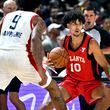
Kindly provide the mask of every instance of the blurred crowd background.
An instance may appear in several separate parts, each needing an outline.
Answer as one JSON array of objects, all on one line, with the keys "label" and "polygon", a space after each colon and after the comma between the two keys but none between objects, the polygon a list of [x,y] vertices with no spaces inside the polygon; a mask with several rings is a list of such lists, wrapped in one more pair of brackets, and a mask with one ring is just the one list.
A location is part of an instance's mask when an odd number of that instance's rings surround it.
[{"label": "blurred crowd background", "polygon": [[[80,9],[83,13],[83,9],[84,9],[89,6],[94,8],[96,12],[96,20],[90,22],[95,22],[95,25],[99,25],[101,27],[106,31],[107,31],[109,36],[110,36],[110,0],[41,0],[41,4],[40,7],[35,9],[35,12],[41,16],[44,20],[46,24],[47,28],[46,32],[43,34],[42,39],[42,43],[44,48],[45,54],[47,57],[47,53],[51,51],[54,48],[60,46],[62,46],[65,36],[67,35],[69,30],[63,25],[63,18],[65,14],[69,11],[77,9]],[[0,0],[0,20],[8,13],[14,11],[15,11],[20,8],[16,4],[15,0]]]},{"label": "blurred crowd background", "polygon": [[[47,39],[43,43],[43,44],[46,50],[45,50],[46,52],[51,50],[53,48],[57,46],[62,44],[62,40],[66,33],[67,35],[68,31],[68,30],[63,27],[63,17],[68,11],[73,10],[76,8],[79,8],[82,12],[84,8],[88,6],[94,7],[96,10],[97,17],[96,24],[100,25],[101,26],[107,31],[110,33],[110,0],[42,0],[41,5],[38,9],[35,10],[44,20],[47,26],[47,31],[43,36],[43,40]],[[7,0],[0,0],[0,20],[4,15],[5,11],[7,11],[11,12],[12,5],[9,4],[7,5],[3,3]],[[50,40],[46,38],[51,37],[52,41],[52,48],[51,46],[45,47],[45,44]],[[54,30],[51,29],[54,28]],[[49,26],[49,31],[48,29]],[[53,23],[55,24],[52,24]]]},{"label": "blurred crowd background", "polygon": [[[47,28],[46,32],[44,33],[43,34],[42,39],[42,43],[44,48],[45,54],[47,57],[47,53],[51,51],[54,48],[60,46],[62,46],[64,39],[64,37],[68,34],[68,30],[65,26],[64,28],[63,18],[66,13],[71,10],[80,9],[83,13],[83,9],[84,9],[88,6],[93,7],[96,11],[96,20],[94,21],[96,25],[98,25],[104,29],[106,32],[107,30],[109,37],[110,35],[110,0],[41,0],[41,4],[40,7],[35,9],[35,12],[41,16],[44,20],[46,24]],[[8,13],[14,11],[15,11],[19,8],[14,0],[0,0],[0,20]]]}]

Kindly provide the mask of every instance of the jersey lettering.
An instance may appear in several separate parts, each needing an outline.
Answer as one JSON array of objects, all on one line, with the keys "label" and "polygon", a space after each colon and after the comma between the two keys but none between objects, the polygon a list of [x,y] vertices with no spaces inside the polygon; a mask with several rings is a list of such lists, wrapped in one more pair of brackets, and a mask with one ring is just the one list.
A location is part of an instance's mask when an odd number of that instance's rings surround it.
[{"label": "jersey lettering", "polygon": [[84,63],[85,63],[85,59],[83,57],[79,56],[69,56],[71,62],[72,61],[78,61]]},{"label": "jersey lettering", "polygon": [[[17,37],[20,38],[22,34],[21,32],[18,31],[15,31],[14,29],[15,29],[19,20],[21,18],[21,16],[17,15],[14,16],[14,18],[13,18],[11,25],[9,26],[10,29],[12,29],[12,30],[5,30],[2,33],[3,36],[7,36],[7,37]],[[14,30],[14,31],[13,30]]]}]

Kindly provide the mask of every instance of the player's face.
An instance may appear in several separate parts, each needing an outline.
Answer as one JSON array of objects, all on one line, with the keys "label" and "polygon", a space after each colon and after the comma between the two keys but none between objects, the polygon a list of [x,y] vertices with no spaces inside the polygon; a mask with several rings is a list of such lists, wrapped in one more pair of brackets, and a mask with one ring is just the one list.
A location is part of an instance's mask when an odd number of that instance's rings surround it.
[{"label": "player's face", "polygon": [[79,36],[81,32],[83,24],[83,23],[78,20],[75,22],[69,22],[71,23],[67,24],[68,29],[69,28],[71,34],[75,36]]},{"label": "player's face", "polygon": [[89,10],[85,10],[84,12],[85,22],[85,26],[87,29],[92,28],[93,28],[94,24],[96,20],[96,16],[94,12],[95,11]]}]

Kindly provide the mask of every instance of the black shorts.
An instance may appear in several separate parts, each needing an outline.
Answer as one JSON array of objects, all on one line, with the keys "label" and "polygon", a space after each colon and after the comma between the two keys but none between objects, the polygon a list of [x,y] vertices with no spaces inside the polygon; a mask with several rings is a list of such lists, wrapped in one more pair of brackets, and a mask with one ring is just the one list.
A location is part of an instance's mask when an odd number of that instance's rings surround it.
[{"label": "black shorts", "polygon": [[7,94],[9,92],[19,92],[20,87],[22,82],[16,77],[14,77],[11,81],[7,88],[4,90],[6,91],[4,91],[0,89],[0,94]]}]

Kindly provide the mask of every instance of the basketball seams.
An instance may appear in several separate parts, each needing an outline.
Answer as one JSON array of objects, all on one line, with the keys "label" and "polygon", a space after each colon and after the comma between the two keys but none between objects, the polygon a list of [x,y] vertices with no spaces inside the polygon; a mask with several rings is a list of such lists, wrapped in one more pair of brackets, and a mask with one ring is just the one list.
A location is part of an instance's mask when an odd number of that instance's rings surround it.
[{"label": "basketball seams", "polygon": [[52,61],[55,67],[57,68],[61,68],[66,66],[69,60],[68,53],[64,48],[60,47],[57,47],[52,50],[51,51],[49,55],[49,57]]},{"label": "basketball seams", "polygon": [[57,66],[59,67],[63,67],[64,63],[65,65],[64,61],[65,61],[64,57],[62,57],[64,58],[60,57],[57,62]]},{"label": "basketball seams", "polygon": [[[55,59],[58,59],[59,57],[60,55],[61,56],[68,60],[68,52],[67,54],[66,50],[62,50],[60,49],[59,48],[60,52],[51,52],[51,54],[57,54],[56,56]],[[58,55],[59,55],[58,58],[57,55]]]}]

